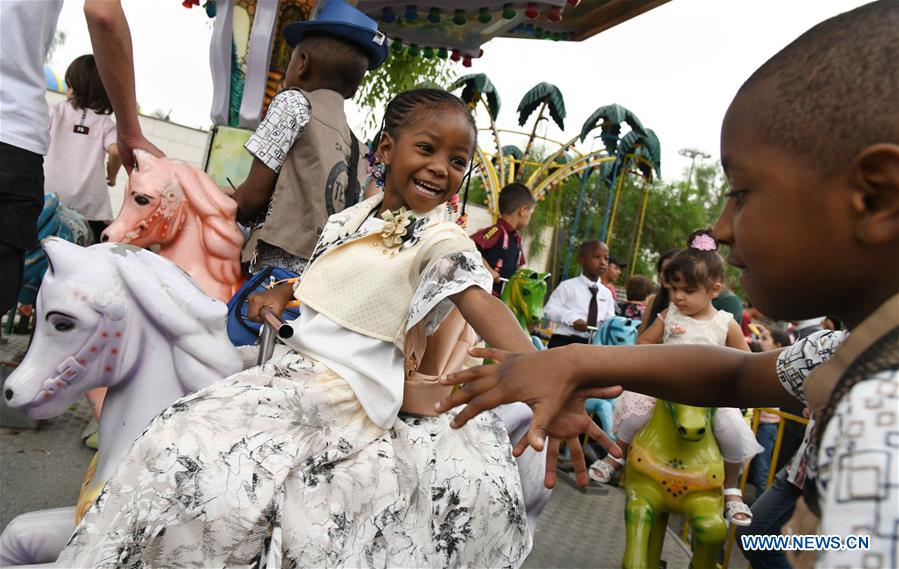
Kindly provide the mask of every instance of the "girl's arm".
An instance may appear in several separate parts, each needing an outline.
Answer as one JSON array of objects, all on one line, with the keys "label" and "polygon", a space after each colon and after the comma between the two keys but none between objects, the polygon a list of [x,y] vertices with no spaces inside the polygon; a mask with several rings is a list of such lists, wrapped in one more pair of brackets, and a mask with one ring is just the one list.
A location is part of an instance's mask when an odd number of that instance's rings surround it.
[{"label": "girl's arm", "polygon": [[118,172],[122,165],[122,159],[118,149],[118,145],[114,143],[107,148],[108,157],[107,164],[107,182],[108,186],[114,186]]},{"label": "girl's arm", "polygon": [[735,320],[731,319],[728,326],[726,341],[726,346],[747,352],[751,352],[751,350],[746,342],[742,332],[742,328],[740,326]]},{"label": "girl's arm", "polygon": [[238,217],[242,220],[253,217],[259,213],[268,203],[274,191],[278,174],[254,156],[247,179],[238,186],[233,196],[238,205]]},{"label": "girl's arm", "polygon": [[637,344],[658,344],[662,343],[664,332],[664,319],[667,315],[667,309],[660,313],[651,326],[638,335]]},{"label": "girl's arm", "polygon": [[489,345],[498,347],[504,350],[527,353],[537,351],[528,336],[505,304],[497,298],[476,286],[472,286],[450,297],[453,302],[459,309],[463,317],[472,327]]}]

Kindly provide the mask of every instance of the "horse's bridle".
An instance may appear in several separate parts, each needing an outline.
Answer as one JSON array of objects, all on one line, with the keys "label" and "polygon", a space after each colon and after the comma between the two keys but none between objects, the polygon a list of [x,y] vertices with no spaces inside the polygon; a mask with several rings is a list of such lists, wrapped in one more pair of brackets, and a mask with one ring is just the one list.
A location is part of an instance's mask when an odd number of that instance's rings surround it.
[{"label": "horse's bridle", "polygon": [[181,198],[174,210],[167,207],[166,200],[167,196],[161,196],[160,202],[151,214],[139,223],[130,236],[126,234],[123,242],[130,242],[135,240],[157,228],[160,225],[162,225],[162,235],[167,234],[171,220],[180,216],[187,200],[185,196]]},{"label": "horse's bridle", "polygon": [[105,313],[101,313],[98,326],[76,353],[65,358],[57,367],[57,375],[43,381],[42,387],[30,404],[36,404],[48,401],[59,392],[83,377],[93,362],[100,360],[101,366],[97,370],[102,379],[101,385],[111,385],[118,369],[124,340],[125,323],[124,314],[115,314],[120,318],[112,318]]}]

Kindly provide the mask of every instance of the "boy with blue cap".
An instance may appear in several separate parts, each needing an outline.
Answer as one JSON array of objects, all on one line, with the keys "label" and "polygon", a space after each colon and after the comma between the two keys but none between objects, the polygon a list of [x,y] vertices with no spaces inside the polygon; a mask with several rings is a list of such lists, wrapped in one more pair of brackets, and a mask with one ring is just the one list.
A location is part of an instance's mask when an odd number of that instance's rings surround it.
[{"label": "boy with blue cap", "polygon": [[290,24],[284,28],[285,40],[294,48],[283,83],[285,88],[273,98],[265,117],[245,147],[254,156],[249,175],[234,194],[242,220],[256,221],[242,254],[242,262],[249,262],[251,274],[268,265],[287,268],[298,273],[302,271],[329,216],[358,202],[362,194],[360,183],[367,175],[366,149],[347,125],[343,102],[354,95],[367,71],[376,69],[387,57],[387,38],[378,30],[376,22],[343,0],[324,0],[310,20]]}]

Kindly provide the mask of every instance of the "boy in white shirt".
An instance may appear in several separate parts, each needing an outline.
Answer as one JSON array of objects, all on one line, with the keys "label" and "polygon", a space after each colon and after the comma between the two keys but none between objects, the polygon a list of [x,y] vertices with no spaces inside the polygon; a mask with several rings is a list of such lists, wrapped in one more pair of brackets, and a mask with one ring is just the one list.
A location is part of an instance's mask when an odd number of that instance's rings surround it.
[{"label": "boy in white shirt", "polygon": [[549,343],[549,349],[574,343],[589,344],[591,327],[596,327],[605,320],[615,315],[615,303],[607,287],[603,286],[599,279],[604,273],[608,265],[609,248],[599,240],[591,240],[581,244],[577,262],[583,271],[581,275],[561,282],[553,292],[544,309],[545,317],[557,324]]}]

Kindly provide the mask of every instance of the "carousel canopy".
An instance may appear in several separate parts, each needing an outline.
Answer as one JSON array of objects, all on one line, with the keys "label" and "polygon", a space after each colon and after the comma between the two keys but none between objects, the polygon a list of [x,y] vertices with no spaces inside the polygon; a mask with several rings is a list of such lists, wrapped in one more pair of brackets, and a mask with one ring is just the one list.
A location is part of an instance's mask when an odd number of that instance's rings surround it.
[{"label": "carousel canopy", "polygon": [[480,46],[496,37],[504,37],[558,41],[580,41],[663,4],[669,0],[545,0],[538,2],[520,2],[477,0],[421,0],[417,2],[400,2],[385,0],[357,0],[357,7],[379,22],[380,29],[391,39],[435,50],[447,49],[459,56],[477,57],[481,54]]}]

